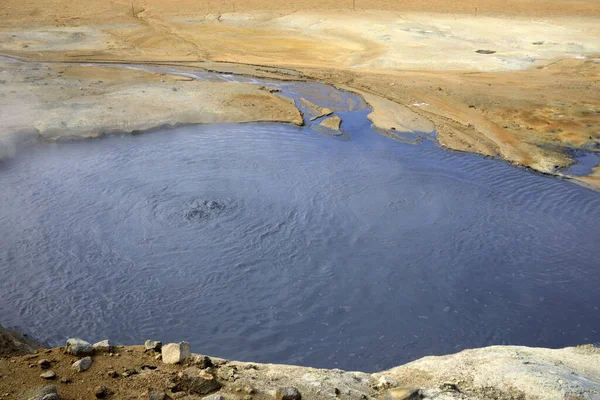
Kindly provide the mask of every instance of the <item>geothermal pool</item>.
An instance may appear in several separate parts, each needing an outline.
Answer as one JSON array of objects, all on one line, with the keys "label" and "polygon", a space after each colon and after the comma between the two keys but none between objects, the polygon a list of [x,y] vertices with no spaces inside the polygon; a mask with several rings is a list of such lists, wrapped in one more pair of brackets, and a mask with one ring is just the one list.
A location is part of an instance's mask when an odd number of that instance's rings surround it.
[{"label": "geothermal pool", "polygon": [[428,140],[397,141],[372,131],[361,100],[338,93],[326,93],[320,85],[283,84],[286,95],[298,90],[315,101],[325,97],[344,119],[342,137],[323,135],[310,126],[303,128],[280,124],[258,124],[190,126],[144,134],[56,144],[41,143],[21,151],[16,157],[0,162],[0,322],[17,327],[52,345],[62,345],[66,337],[77,336],[93,341],[108,338],[120,344],[138,344],[147,339],[190,342],[194,352],[242,360],[373,371],[398,365],[422,356],[455,352],[465,348],[499,344],[557,347],[599,341],[600,273],[600,194],[565,181],[519,169],[497,160],[442,150]]}]

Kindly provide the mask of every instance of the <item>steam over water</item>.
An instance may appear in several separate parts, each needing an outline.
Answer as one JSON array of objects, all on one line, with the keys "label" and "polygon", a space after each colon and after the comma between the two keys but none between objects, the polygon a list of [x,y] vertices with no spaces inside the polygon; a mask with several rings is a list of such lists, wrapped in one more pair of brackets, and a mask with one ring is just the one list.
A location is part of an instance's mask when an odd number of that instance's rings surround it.
[{"label": "steam over water", "polygon": [[136,136],[112,137],[104,140],[37,145],[0,164],[0,321],[6,326],[17,326],[56,346],[75,335],[93,341],[108,338],[123,344],[140,344],[143,340],[190,341],[195,352],[236,359],[371,371],[394,366],[422,356],[493,344],[516,344],[554,347],[599,341],[600,263],[597,250],[600,243],[600,194],[570,183],[521,170],[495,160],[441,150],[429,142],[413,146],[373,133],[362,111],[343,114],[347,135],[341,139],[319,134],[308,128],[271,124],[194,126]]}]

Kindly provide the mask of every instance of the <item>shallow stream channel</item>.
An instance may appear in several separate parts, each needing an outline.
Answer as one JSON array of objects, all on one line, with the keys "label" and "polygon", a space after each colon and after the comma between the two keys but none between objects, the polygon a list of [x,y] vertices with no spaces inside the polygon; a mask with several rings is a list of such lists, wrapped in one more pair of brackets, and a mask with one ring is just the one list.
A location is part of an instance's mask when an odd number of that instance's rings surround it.
[{"label": "shallow stream channel", "polygon": [[62,345],[67,337],[81,337],[92,342],[108,338],[118,344],[139,344],[148,339],[191,342],[193,352],[240,360],[371,371],[393,367],[424,356],[456,352],[462,349],[498,344],[555,347],[600,342],[600,194],[570,182],[516,168],[502,161],[440,149],[429,134],[393,139],[377,133],[366,118],[370,110],[361,98],[320,83],[270,81],[202,72],[187,74],[197,79],[234,80],[277,88],[286,97],[307,99],[341,116],[343,135],[335,136],[316,128],[319,118],[303,127],[272,123],[199,125],[91,140],[36,144],[0,163],[0,323],[28,332],[51,345]]}]

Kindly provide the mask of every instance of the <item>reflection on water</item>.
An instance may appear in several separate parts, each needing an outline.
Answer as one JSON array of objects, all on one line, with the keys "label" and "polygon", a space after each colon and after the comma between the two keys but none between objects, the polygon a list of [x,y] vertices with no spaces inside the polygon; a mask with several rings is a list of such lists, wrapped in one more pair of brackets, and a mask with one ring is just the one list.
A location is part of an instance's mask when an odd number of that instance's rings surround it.
[{"label": "reflection on water", "polygon": [[571,183],[517,169],[502,162],[438,149],[430,142],[412,146],[373,133],[359,105],[354,116],[344,115],[345,140],[320,135],[310,129],[277,124],[220,125],[189,127],[147,134],[59,144],[41,144],[0,165],[0,320],[4,325],[20,327],[57,346],[68,336],[79,336],[92,341],[108,338],[127,345],[150,339],[169,341],[189,340],[195,352],[245,360],[278,362],[369,371],[394,366],[425,355],[454,352],[462,348],[498,344],[516,344],[553,347],[598,341],[600,292],[600,263],[596,257],[600,234],[600,195]]}]

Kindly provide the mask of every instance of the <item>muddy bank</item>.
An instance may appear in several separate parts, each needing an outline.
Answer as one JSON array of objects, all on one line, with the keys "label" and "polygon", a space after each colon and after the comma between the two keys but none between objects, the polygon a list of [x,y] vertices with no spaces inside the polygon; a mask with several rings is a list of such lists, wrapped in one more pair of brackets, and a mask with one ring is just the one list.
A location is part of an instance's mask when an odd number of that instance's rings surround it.
[{"label": "muddy bank", "polygon": [[119,132],[132,132],[143,131],[162,126],[196,123],[282,122],[303,125],[302,116],[292,101],[264,90],[255,85],[226,82],[205,82],[184,76],[115,66],[23,63],[4,58],[0,62],[0,108],[2,115],[0,122],[0,136],[8,142],[17,140],[17,136],[36,134],[45,139],[53,139],[73,137],[94,137]]},{"label": "muddy bank", "polygon": [[[435,126],[440,144],[448,148],[496,157],[546,173],[559,175],[572,162],[568,149],[598,151],[600,118],[599,11],[595,2],[585,0],[544,6],[528,0],[515,0],[509,12],[498,10],[492,1],[464,1],[453,5],[456,14],[439,13],[451,6],[407,4],[361,4],[358,11],[330,10],[334,3],[322,5],[323,12],[310,11],[315,4],[295,3],[292,8],[306,6],[306,12],[294,12],[287,3],[231,4],[231,11],[216,3],[202,3],[202,11],[183,1],[166,6],[158,2],[102,5],[94,14],[77,2],[66,9],[29,2],[24,6],[9,6],[0,25],[0,52],[37,61],[158,62],[186,65],[201,62],[216,70],[286,79],[312,78],[357,91],[368,97],[375,111],[371,117],[376,126],[402,131],[429,130]],[[58,85],[59,80],[19,83],[19,88],[4,89],[5,101],[1,108],[10,121],[18,113],[30,119],[31,107],[37,100],[60,105],[52,110],[41,109],[48,122],[34,128],[52,135],[66,125],[69,129],[78,124],[93,132],[106,123],[108,130],[142,130],[161,123],[273,121],[298,122],[298,113],[268,92],[260,93],[222,86],[178,82],[173,92],[170,80],[143,74],[121,87],[104,87],[94,82],[94,73],[77,71],[71,93],[68,84]],[[127,119],[105,106],[112,101],[128,115]],[[598,188],[598,180],[591,176],[579,180]],[[79,121],[69,120],[73,107],[78,107]],[[19,73],[6,67],[2,76]],[[239,102],[241,107],[227,105],[231,101]],[[28,80],[41,78],[33,73]],[[17,105],[8,104],[17,96]],[[381,12],[391,8],[399,12]],[[466,11],[472,6],[477,12]]]},{"label": "muddy bank", "polygon": [[[92,345],[79,339],[69,339],[65,347],[33,350],[30,346],[26,356],[22,351],[4,352],[0,358],[0,391],[6,399],[43,399],[43,393],[55,393],[53,399],[70,400],[96,398],[123,399],[255,399],[369,399],[523,399],[600,399],[600,349],[587,345],[556,350],[537,348],[499,346],[470,350],[447,356],[427,357],[393,369],[372,374],[282,365],[232,361],[189,352],[187,343],[169,344],[151,340],[140,346],[115,346],[107,340]],[[0,335],[8,332],[0,327]]]}]

